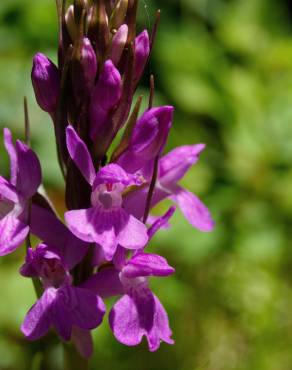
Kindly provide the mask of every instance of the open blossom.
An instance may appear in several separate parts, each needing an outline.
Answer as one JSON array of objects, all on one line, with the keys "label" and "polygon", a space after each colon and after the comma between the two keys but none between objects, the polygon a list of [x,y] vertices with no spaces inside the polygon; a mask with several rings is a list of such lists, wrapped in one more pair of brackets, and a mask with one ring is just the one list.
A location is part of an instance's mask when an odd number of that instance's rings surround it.
[{"label": "open blossom", "polygon": [[80,287],[72,286],[72,278],[64,263],[58,253],[52,248],[44,244],[39,244],[35,250],[30,248],[28,250],[25,264],[21,267],[21,275],[28,277],[36,277],[40,278],[44,288],[44,292],[40,298],[32,307],[27,314],[22,325],[21,330],[26,337],[31,340],[35,340],[45,335],[52,326],[53,326],[63,340],[70,340],[72,333],[72,329],[75,327],[85,330],[90,330],[98,326],[101,322],[105,311],[105,307],[101,298],[91,291]]},{"label": "open blossom", "polygon": [[163,106],[157,107],[145,111],[143,115],[138,119],[132,132],[127,148],[119,157],[116,162],[127,171],[131,173],[134,173],[143,168],[150,162],[163,150],[172,124],[174,107],[170,106]]},{"label": "open blossom", "polygon": [[131,346],[138,345],[144,336],[146,336],[150,351],[155,351],[159,348],[160,340],[172,345],[174,342],[171,338],[172,333],[169,327],[168,316],[159,300],[149,287],[148,280],[149,276],[164,277],[173,274],[174,270],[163,257],[151,253],[138,252],[128,260],[125,259],[125,250],[121,247],[118,252],[121,255],[118,262],[115,267],[107,268],[103,269],[84,283],[84,287],[91,289],[103,297],[118,295],[123,295],[114,305],[109,314],[109,320],[110,326],[117,340],[124,344]]},{"label": "open blossom", "polygon": [[[158,175],[151,205],[152,207],[165,198],[169,198],[176,203],[190,224],[202,231],[211,231],[214,226],[214,222],[211,217],[209,210],[207,208],[196,195],[181,187],[178,183],[184,176],[191,166],[197,162],[201,152],[205,147],[204,143],[203,144],[189,145],[178,147],[173,150],[164,156],[159,160]],[[129,194],[125,201],[125,208],[138,218],[142,217],[147,196],[147,189],[141,189]]]},{"label": "open blossom", "polygon": [[116,164],[109,164],[96,173],[89,153],[85,145],[78,136],[72,126],[67,128],[67,139],[68,149],[71,157],[81,172],[92,187],[91,200],[91,207],[86,209],[78,210],[74,210],[66,212],[65,217],[68,227],[76,236],[85,241],[98,244],[103,248],[106,259],[111,260],[115,252],[118,244],[128,249],[138,249],[144,246],[148,241],[147,230],[145,225],[123,209],[123,202],[122,193],[130,186],[137,185],[141,185],[141,181],[137,176],[126,173],[121,167]]},{"label": "open blossom", "polygon": [[41,181],[41,171],[40,164],[37,157],[34,152],[18,139],[15,145],[12,140],[12,135],[8,129],[4,129],[4,143],[10,158],[11,166],[11,176],[9,181],[0,176],[0,255],[4,255],[13,252],[16,248],[20,246],[25,239],[29,231],[28,220],[28,203],[30,198],[36,193]]}]

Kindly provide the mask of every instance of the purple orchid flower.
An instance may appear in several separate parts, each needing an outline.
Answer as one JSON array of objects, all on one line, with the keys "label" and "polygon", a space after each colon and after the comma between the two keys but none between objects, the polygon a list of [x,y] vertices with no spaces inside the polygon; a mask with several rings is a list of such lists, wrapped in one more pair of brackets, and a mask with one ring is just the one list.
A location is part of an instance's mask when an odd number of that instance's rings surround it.
[{"label": "purple orchid flower", "polygon": [[162,106],[147,110],[137,121],[130,138],[130,140],[127,148],[118,159],[117,163],[127,171],[133,173],[144,167],[162,151],[164,147],[172,124],[174,107],[170,106]]},{"label": "purple orchid flower", "polygon": [[[20,271],[23,276],[28,277],[39,277],[44,287],[44,292],[40,298],[31,308],[27,314],[21,327],[23,333],[29,340],[36,340],[45,335],[51,327],[54,327],[62,339],[66,341],[70,340],[73,328],[89,331],[101,324],[105,311],[105,307],[101,298],[91,291],[84,288],[72,286],[72,278],[66,267],[66,263],[61,258],[57,251],[44,244],[39,244],[35,250],[29,248],[27,253],[26,260]],[[90,351],[83,350],[83,354],[90,355]]]},{"label": "purple orchid flower", "polygon": [[65,213],[65,219],[68,226],[72,233],[82,240],[91,243],[97,243],[102,247],[106,260],[111,260],[115,252],[118,244],[128,249],[139,249],[146,245],[148,239],[146,226],[130,214],[124,211],[122,193],[130,186],[137,185],[141,185],[141,180],[135,175],[129,174],[116,164],[110,164],[102,168],[96,173],[89,153],[87,148],[75,131],[72,126],[67,126],[67,145],[70,156],[85,178],[92,187],[91,200],[92,208],[77,210],[72,210]]},{"label": "purple orchid flower", "polygon": [[170,329],[167,314],[159,300],[151,291],[148,284],[148,278],[151,276],[163,277],[168,276],[174,273],[174,269],[170,266],[164,258],[159,255],[141,252],[138,252],[126,262],[124,248],[119,247],[118,252],[119,256],[115,258],[116,266],[102,269],[86,281],[82,286],[93,291],[103,297],[118,295],[123,295],[114,305],[109,314],[109,323],[114,335],[119,342],[129,346],[134,346],[140,344],[144,335],[147,339],[150,351],[156,351],[160,345],[160,340],[173,345],[172,333]]},{"label": "purple orchid flower", "polygon": [[[198,161],[199,155],[205,147],[204,143],[195,145],[189,145],[178,147],[173,150],[161,158],[159,162],[159,167],[158,176],[151,204],[152,207],[165,198],[169,198],[175,202],[191,225],[202,231],[207,232],[211,231],[214,226],[214,222],[207,207],[202,203],[198,197],[185,189],[178,184],[190,167]],[[125,200],[125,208],[139,219],[143,216],[148,191],[147,187],[128,194]]]},{"label": "purple orchid flower", "polygon": [[41,170],[39,161],[35,153],[25,144],[18,140],[14,146],[11,133],[6,127],[4,130],[4,141],[5,147],[9,155],[11,164],[11,176],[9,181],[0,176],[0,256],[5,255],[12,252],[23,243],[29,231],[28,220],[28,200],[36,193],[41,181]]}]

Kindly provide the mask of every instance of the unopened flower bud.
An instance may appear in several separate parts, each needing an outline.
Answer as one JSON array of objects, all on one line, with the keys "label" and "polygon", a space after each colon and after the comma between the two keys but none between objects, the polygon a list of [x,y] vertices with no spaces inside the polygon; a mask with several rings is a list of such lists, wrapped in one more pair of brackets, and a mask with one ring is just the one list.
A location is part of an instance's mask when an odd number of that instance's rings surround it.
[{"label": "unopened flower bud", "polygon": [[33,59],[33,64],[31,76],[36,99],[40,107],[45,111],[53,115],[57,107],[57,103],[60,85],[60,82],[58,70],[54,63],[43,54],[38,52]]},{"label": "unopened flower bud", "polygon": [[90,135],[92,140],[95,141],[99,133],[102,129],[107,120],[108,115],[111,110],[118,102],[121,96],[122,83],[120,74],[113,64],[111,60],[105,61],[104,67],[101,73],[98,81],[93,91],[90,104]]},{"label": "unopened flower bud", "polygon": [[81,52],[81,62],[83,69],[86,86],[90,88],[93,86],[97,71],[97,61],[95,52],[93,48],[89,39],[85,37],[83,40]]},{"label": "unopened flower bud", "polygon": [[149,36],[147,30],[144,30],[143,32],[138,35],[135,39],[135,55],[134,80],[139,80],[143,72],[150,53],[150,45]]},{"label": "unopened flower bud", "polygon": [[118,30],[114,36],[113,36],[111,48],[110,57],[114,64],[117,65],[119,62],[125,46],[127,40],[128,34],[128,26],[124,23]]}]

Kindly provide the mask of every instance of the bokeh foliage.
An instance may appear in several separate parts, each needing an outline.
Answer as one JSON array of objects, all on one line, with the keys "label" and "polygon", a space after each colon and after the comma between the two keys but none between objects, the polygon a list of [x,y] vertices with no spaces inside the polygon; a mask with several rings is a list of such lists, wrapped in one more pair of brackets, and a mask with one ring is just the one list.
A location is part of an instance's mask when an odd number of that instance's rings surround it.
[{"label": "bokeh foliage", "polygon": [[[156,104],[173,104],[176,108],[175,122],[169,141],[169,148],[187,143],[206,142],[207,148],[199,162],[184,180],[183,184],[199,195],[210,208],[217,223],[215,231],[210,234],[203,234],[191,228],[178,212],[173,219],[172,228],[157,235],[151,244],[151,250],[160,251],[176,268],[176,275],[163,281],[152,281],[153,288],[169,312],[176,343],[173,347],[163,345],[157,353],[149,354],[144,343],[140,348],[126,348],[115,341],[106,322],[95,333],[96,350],[90,369],[147,370],[290,370],[292,366],[292,268],[291,234],[292,214],[292,12],[289,0],[140,0],[139,25],[140,30],[151,25],[157,8],[162,8],[162,19],[152,60],[148,70],[156,76]],[[57,36],[54,0],[1,0],[0,5],[0,126],[10,126],[16,134],[23,138],[22,97],[28,95],[32,128],[32,145],[41,158],[45,184],[60,210],[63,206],[61,195],[64,186],[56,165],[52,126],[47,116],[35,105],[30,82],[30,67],[33,54],[38,51],[46,53],[55,61]],[[25,251],[21,250],[15,254],[0,259],[1,298],[0,311],[0,370],[37,370],[44,342],[30,344],[21,337],[19,326],[26,311],[35,299],[31,282],[16,275]],[[52,345],[46,349],[48,361],[53,361],[55,370],[61,367],[61,351],[52,338]],[[8,174],[7,157],[1,145],[1,174]],[[146,91],[148,81],[146,77],[142,89]]]}]

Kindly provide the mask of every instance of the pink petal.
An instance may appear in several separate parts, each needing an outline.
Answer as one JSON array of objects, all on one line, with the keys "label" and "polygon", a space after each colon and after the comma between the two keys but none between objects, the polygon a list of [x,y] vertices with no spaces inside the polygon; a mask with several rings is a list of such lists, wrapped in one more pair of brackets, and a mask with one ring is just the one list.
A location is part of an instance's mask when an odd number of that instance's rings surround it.
[{"label": "pink petal", "polygon": [[66,136],[67,148],[70,156],[84,177],[91,186],[94,181],[96,173],[94,167],[90,154],[87,147],[84,143],[80,138],[73,127],[73,126],[69,125],[66,129]]},{"label": "pink petal", "polygon": [[50,314],[51,307],[55,298],[55,294],[56,290],[55,289],[51,289],[45,291],[41,297],[31,308],[27,314],[22,324],[21,329],[22,333],[30,340],[36,340],[40,338],[45,335],[48,331],[50,327],[51,323]]},{"label": "pink petal", "polygon": [[127,249],[138,249],[143,247],[147,244],[148,240],[147,229],[145,225],[140,221],[131,215],[129,215],[123,210],[122,210],[124,217],[125,222],[120,229],[118,236],[118,243],[123,247]]},{"label": "pink petal", "polygon": [[169,344],[173,344],[174,343],[171,337],[172,334],[169,326],[167,314],[156,296],[146,287],[139,287],[135,292],[125,295],[115,304],[110,313],[109,318],[109,323],[114,335],[118,341],[126,345],[131,346],[138,345],[141,341],[144,334],[147,339],[150,351],[154,351],[158,349],[161,340]]},{"label": "pink petal", "polygon": [[173,114],[174,108],[171,106],[162,106],[146,110],[136,123],[131,136],[129,145],[127,149],[119,158],[117,162],[120,165],[128,172],[133,173],[145,166],[159,154],[165,145],[173,119]]},{"label": "pink petal", "polygon": [[5,177],[0,176],[0,203],[3,198],[10,201],[14,203],[18,203],[19,201],[19,196],[15,187],[4,178]]},{"label": "pink petal", "polygon": [[65,340],[69,340],[71,337],[72,327],[73,325],[86,330],[90,330],[98,326],[102,321],[105,311],[105,307],[103,301],[94,293],[86,289],[69,286],[65,286],[58,289],[57,296],[54,305],[54,314],[53,323],[61,337]]},{"label": "pink petal", "polygon": [[133,278],[145,276],[167,276],[173,274],[175,270],[168,264],[166,259],[156,254],[144,253],[141,252],[134,255],[126,264],[122,271],[123,275],[128,278]]},{"label": "pink petal", "polygon": [[159,166],[159,181],[162,185],[166,186],[171,185],[178,182],[182,178],[192,165],[198,161],[200,153],[204,150],[205,146],[204,144],[197,144],[195,145],[187,145],[178,147],[174,149],[165,155],[160,159]]},{"label": "pink petal", "polygon": [[133,217],[129,215],[121,208],[114,208],[109,211],[105,211],[99,207],[92,207],[84,210],[75,210],[66,212],[65,215],[66,222],[69,228],[76,236],[85,241],[90,242],[94,242],[100,245],[103,249],[107,260],[111,260],[116,250],[118,243],[128,249],[134,249],[141,248],[146,244],[148,239],[146,226]]},{"label": "pink petal", "polygon": [[38,188],[41,183],[42,179],[40,163],[35,153],[25,144],[18,140],[16,142],[16,149],[18,161],[18,172],[17,183],[16,187],[25,198],[30,198],[36,193]]},{"label": "pink petal", "polygon": [[149,334],[147,339],[148,339],[149,348],[151,352],[155,351],[159,348],[161,340],[162,341],[170,345],[174,344],[174,340],[171,338],[172,334],[169,324],[168,316],[164,308],[158,298],[153,294],[155,302],[155,310],[154,321],[152,329]]},{"label": "pink petal", "polygon": [[2,256],[11,253],[21,245],[24,241],[29,231],[29,227],[21,221],[14,215],[12,211],[6,216],[0,220],[0,256]]},{"label": "pink petal", "polygon": [[199,199],[197,196],[179,186],[173,188],[174,195],[170,198],[177,203],[185,217],[189,221],[191,225],[202,231],[207,232],[212,231],[214,227],[214,222],[208,209]]}]

